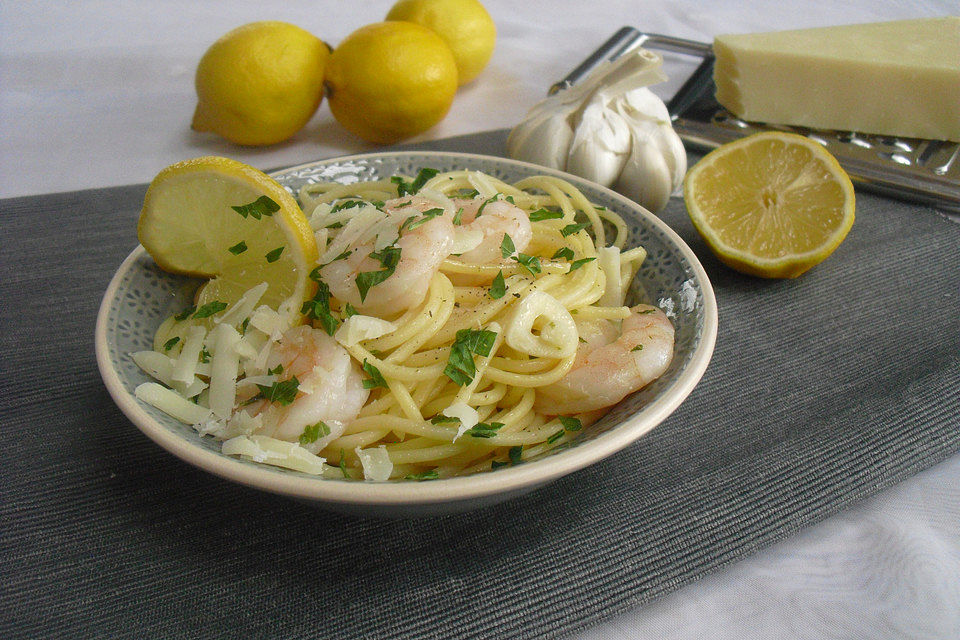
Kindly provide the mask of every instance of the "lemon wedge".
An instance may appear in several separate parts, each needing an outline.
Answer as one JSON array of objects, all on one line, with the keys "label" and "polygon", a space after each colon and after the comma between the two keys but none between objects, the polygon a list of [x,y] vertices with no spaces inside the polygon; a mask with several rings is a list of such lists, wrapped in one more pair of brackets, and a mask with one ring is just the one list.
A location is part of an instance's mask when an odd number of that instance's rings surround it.
[{"label": "lemon wedge", "polygon": [[689,171],[684,182],[684,199],[692,222],[710,248],[724,264],[744,273],[767,278],[797,277],[828,257],[844,239],[854,222],[855,196],[850,179],[837,161],[822,145],[804,136],[778,132],[763,132],[723,145],[708,154]]},{"label": "lemon wedge", "polygon": [[140,242],[161,268],[170,272],[211,279],[201,288],[196,302],[198,306],[217,301],[230,305],[248,290],[262,283],[269,285],[260,302],[286,315],[289,322],[299,322],[301,304],[313,294],[313,284],[308,275],[318,259],[317,245],[308,221],[295,200],[279,183],[255,168],[228,158],[209,156],[176,163],[162,170],[149,185],[139,220],[138,235]]}]

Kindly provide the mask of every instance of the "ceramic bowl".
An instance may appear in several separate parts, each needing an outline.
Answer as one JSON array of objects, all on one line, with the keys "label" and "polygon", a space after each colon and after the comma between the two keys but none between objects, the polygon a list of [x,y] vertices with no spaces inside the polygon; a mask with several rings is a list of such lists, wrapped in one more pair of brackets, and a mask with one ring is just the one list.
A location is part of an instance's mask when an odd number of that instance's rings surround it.
[{"label": "ceramic bowl", "polygon": [[129,353],[151,348],[154,331],[165,318],[188,305],[189,295],[196,285],[187,278],[162,272],[140,246],[124,260],[109,285],[101,304],[96,330],[97,361],[104,381],[116,404],[133,423],[160,446],[185,461],[214,474],[254,488],[310,501],[326,508],[365,515],[400,516],[443,513],[480,507],[531,491],[558,478],[598,462],[638,440],[674,411],[698,383],[711,358],[717,333],[717,309],[712,287],[695,255],[679,236],[656,216],[614,192],[571,175],[512,160],[460,153],[426,152],[396,152],[345,157],[296,166],[272,175],[295,194],[303,184],[321,181],[351,182],[377,179],[399,174],[413,176],[424,166],[440,170],[469,169],[482,171],[508,182],[539,174],[556,175],[574,184],[594,202],[620,213],[631,229],[627,246],[643,245],[649,253],[632,285],[630,303],[647,302],[665,309],[676,327],[675,357],[668,371],[651,385],[623,400],[598,422],[585,429],[579,438],[537,459],[471,476],[427,481],[399,481],[382,483],[321,478],[223,455],[219,443],[134,398],[134,388],[149,378],[135,365]]}]

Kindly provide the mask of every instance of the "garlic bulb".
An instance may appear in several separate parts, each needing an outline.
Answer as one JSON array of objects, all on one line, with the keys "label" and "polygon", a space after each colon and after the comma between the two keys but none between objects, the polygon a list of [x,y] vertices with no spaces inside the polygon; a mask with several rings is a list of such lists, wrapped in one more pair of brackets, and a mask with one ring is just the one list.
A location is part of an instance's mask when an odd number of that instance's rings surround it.
[{"label": "garlic bulb", "polygon": [[646,86],[666,80],[661,70],[662,59],[657,53],[640,48],[612,62],[603,63],[581,82],[536,104],[521,123],[511,131],[507,143],[508,154],[514,158],[569,172],[614,189],[652,211],[659,211],[665,206],[671,193],[679,187],[686,172],[686,156],[682,142],[672,127],[666,105]]}]

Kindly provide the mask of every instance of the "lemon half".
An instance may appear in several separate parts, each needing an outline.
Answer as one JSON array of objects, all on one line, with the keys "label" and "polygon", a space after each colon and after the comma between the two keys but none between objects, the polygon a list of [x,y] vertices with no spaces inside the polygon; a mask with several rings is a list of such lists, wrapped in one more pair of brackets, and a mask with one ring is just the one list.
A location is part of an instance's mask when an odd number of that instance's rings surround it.
[{"label": "lemon half", "polygon": [[300,304],[314,293],[309,274],[318,259],[318,249],[309,223],[294,198],[279,183],[253,167],[228,158],[207,156],[181,162],[163,169],[152,181],[147,191],[138,224],[139,241],[162,269],[172,272],[211,279],[200,291],[197,305],[218,301],[232,305],[245,291],[265,281],[269,286],[260,302],[299,318]]},{"label": "lemon half", "polygon": [[710,248],[724,264],[744,273],[769,278],[797,277],[828,257],[844,239],[854,223],[855,199],[853,185],[840,164],[822,145],[804,136],[778,132],[763,132],[723,145],[708,154],[689,171],[684,181],[684,199],[692,222]]}]

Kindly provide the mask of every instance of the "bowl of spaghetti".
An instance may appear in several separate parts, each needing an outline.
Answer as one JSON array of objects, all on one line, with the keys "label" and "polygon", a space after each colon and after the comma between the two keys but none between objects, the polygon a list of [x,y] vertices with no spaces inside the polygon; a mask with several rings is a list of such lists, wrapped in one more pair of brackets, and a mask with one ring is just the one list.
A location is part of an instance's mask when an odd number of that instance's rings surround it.
[{"label": "bowl of spaghetti", "polygon": [[[519,495],[596,462],[633,443],[673,412],[698,383],[713,353],[718,313],[711,285],[695,255],[668,225],[632,201],[574,176],[514,160],[458,153],[412,151],[359,155],[300,165],[271,175],[296,197],[314,232],[320,257],[311,275],[318,292],[302,307],[303,321],[285,325],[268,308],[256,306],[256,291],[243,299],[247,309],[197,321],[183,316],[202,282],[162,271],[140,246],[122,263],[104,295],[96,330],[98,364],[109,392],[131,421],[164,449],[204,470],[251,487],[358,514],[396,516],[442,513],[479,507]],[[231,335],[234,405],[221,416],[210,412],[209,387],[222,359],[212,348]],[[165,377],[188,349],[172,353],[162,344],[195,342],[189,365],[194,385],[173,384]],[[189,404],[189,420],[162,401],[167,395]],[[147,386],[162,388],[158,397],[141,392]]]}]

